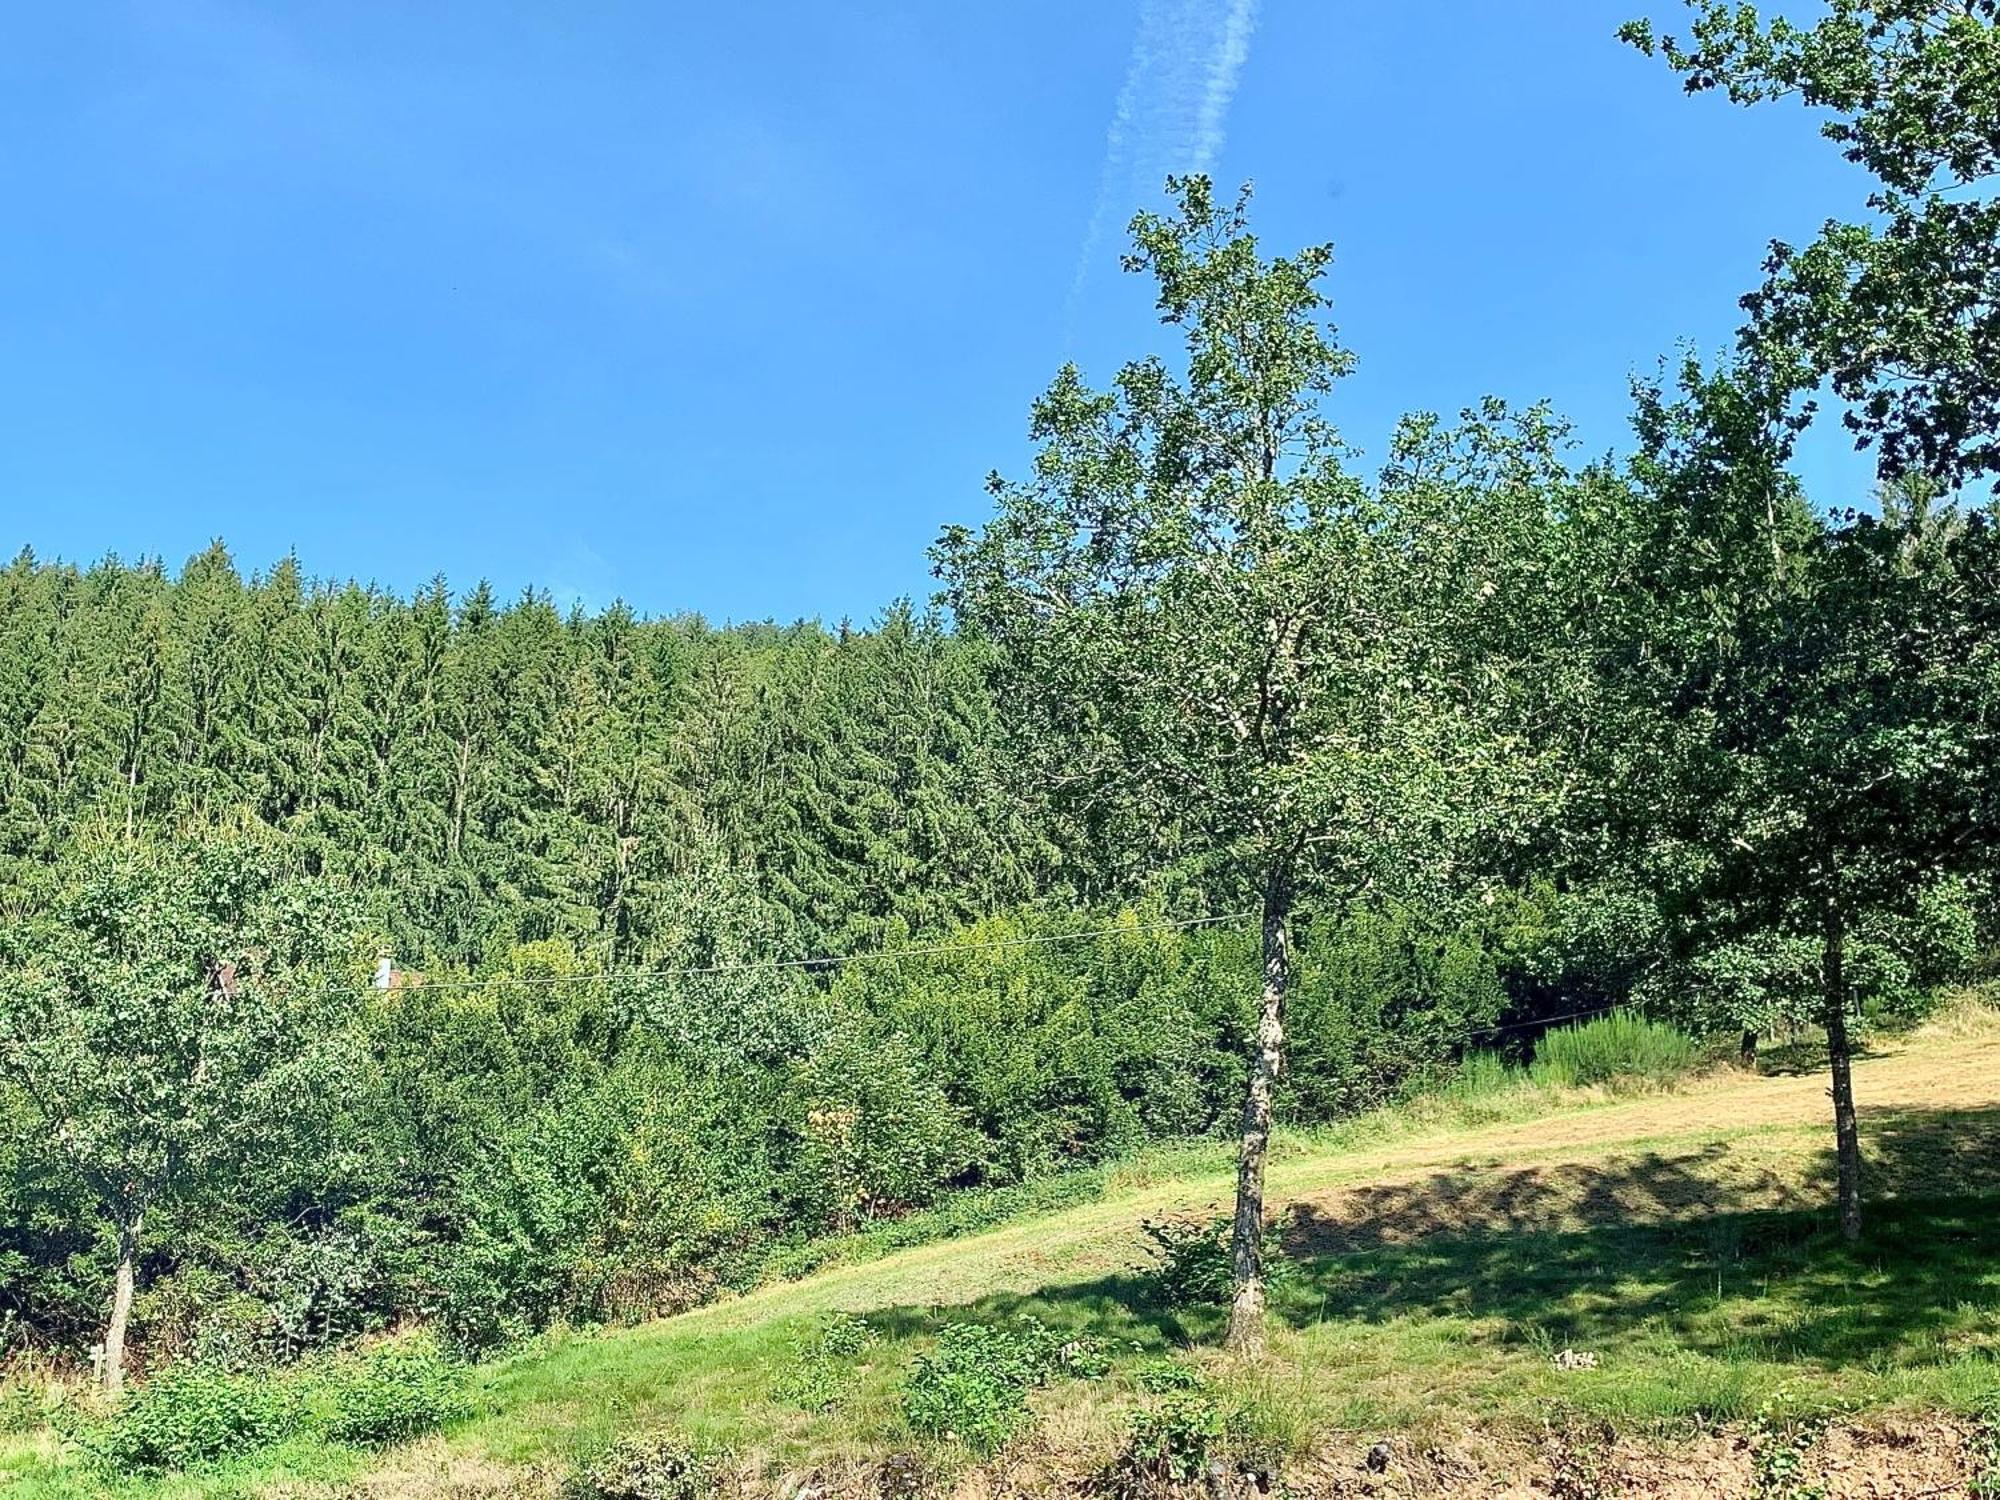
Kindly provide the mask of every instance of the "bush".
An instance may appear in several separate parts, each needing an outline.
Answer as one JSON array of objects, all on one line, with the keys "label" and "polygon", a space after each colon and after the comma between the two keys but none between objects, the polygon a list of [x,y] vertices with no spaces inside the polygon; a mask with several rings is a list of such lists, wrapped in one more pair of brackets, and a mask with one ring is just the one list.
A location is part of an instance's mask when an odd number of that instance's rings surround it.
[{"label": "bush", "polygon": [[[1170,1307],[1181,1308],[1226,1302],[1233,1293],[1232,1220],[1226,1215],[1209,1219],[1165,1218],[1143,1221],[1141,1230],[1151,1241],[1156,1260],[1151,1272],[1153,1283],[1163,1301]],[[1292,1269],[1282,1247],[1282,1226],[1267,1227],[1263,1245],[1263,1270],[1267,1286],[1281,1284],[1290,1276]]]},{"label": "bush", "polygon": [[566,1500],[710,1500],[723,1486],[725,1466],[720,1455],[702,1452],[675,1436],[660,1435],[623,1442],[573,1478],[566,1487]]},{"label": "bush", "polygon": [[1150,1275],[1164,1303],[1176,1308],[1220,1301],[1230,1296],[1233,1274],[1229,1246],[1230,1222],[1226,1219],[1204,1220],[1165,1218],[1142,1221],[1142,1231],[1151,1242],[1156,1261]]},{"label": "bush", "polygon": [[1929,989],[1963,982],[1971,976],[1978,962],[1981,941],[1977,890],[1971,883],[1956,878],[1935,882],[1919,893],[1909,931],[1909,958],[1915,983]]},{"label": "bush", "polygon": [[1160,1357],[1138,1367],[1134,1376],[1142,1389],[1153,1394],[1200,1391],[1206,1388],[1207,1382],[1201,1371],[1169,1357]]},{"label": "bush", "polygon": [[1974,1474],[1968,1491],[1971,1500],[2000,1500],[2000,1394],[1988,1400],[1975,1417],[1974,1430],[1968,1446]]},{"label": "bush", "polygon": [[328,1387],[329,1408],[320,1425],[325,1437],[358,1446],[398,1442],[439,1428],[462,1416],[467,1410],[463,1368],[449,1359],[429,1339],[417,1339],[376,1349],[359,1361],[339,1368]]},{"label": "bush", "polygon": [[772,1389],[773,1396],[809,1412],[827,1411],[845,1396],[857,1373],[852,1366],[840,1362],[859,1354],[872,1341],[873,1334],[863,1320],[844,1313],[833,1313],[794,1344],[791,1363]]},{"label": "bush", "polygon": [[127,1472],[161,1472],[179,1470],[251,1453],[288,1435],[295,1423],[295,1409],[286,1392],[267,1378],[224,1373],[198,1367],[182,1367],[160,1374],[127,1399],[108,1421],[83,1433],[81,1441],[86,1453],[104,1467]]},{"label": "bush", "polygon": [[1028,1391],[1061,1372],[1091,1379],[1110,1368],[1098,1341],[1087,1339],[1065,1341],[1032,1318],[1022,1318],[1010,1329],[971,1323],[950,1323],[940,1330],[935,1350],[919,1359],[904,1384],[902,1402],[905,1419],[914,1432],[937,1441],[957,1441],[976,1454],[989,1455],[1029,1421]]},{"label": "bush", "polygon": [[1227,1421],[1221,1408],[1210,1398],[1197,1392],[1177,1392],[1166,1397],[1158,1406],[1135,1412],[1122,1466],[1129,1478],[1185,1483],[1198,1477],[1227,1436]]},{"label": "bush", "polygon": [[1467,1031],[1494,1023],[1509,1003],[1496,960],[1480,929],[1398,908],[1334,913],[1302,943],[1292,991],[1287,1000],[1287,1059],[1279,1107],[1284,1118],[1313,1121],[1346,1118],[1390,1103],[1438,1073]]},{"label": "bush", "polygon": [[1580,1025],[1551,1030],[1537,1041],[1531,1075],[1535,1081],[1549,1087],[1584,1087],[1632,1080],[1663,1086],[1686,1073],[1695,1063],[1696,1045],[1692,1038],[1674,1027],[1622,1011]]}]

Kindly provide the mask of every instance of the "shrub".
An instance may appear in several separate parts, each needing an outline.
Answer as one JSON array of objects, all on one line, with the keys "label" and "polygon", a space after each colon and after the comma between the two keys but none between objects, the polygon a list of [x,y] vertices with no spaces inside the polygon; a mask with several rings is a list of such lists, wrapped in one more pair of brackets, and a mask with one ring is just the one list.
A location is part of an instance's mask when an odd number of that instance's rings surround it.
[{"label": "shrub", "polygon": [[1909,928],[1909,959],[1915,983],[1928,989],[1961,982],[1971,976],[1979,958],[1980,943],[1978,893],[1970,883],[1960,879],[1945,879],[1932,884],[1919,893]]},{"label": "shrub", "polygon": [[1196,1392],[1175,1392],[1154,1407],[1135,1412],[1122,1466],[1129,1478],[1183,1483],[1198,1477],[1228,1434],[1224,1412],[1210,1397]]},{"label": "shrub", "polygon": [[329,1384],[329,1409],[321,1424],[324,1435],[333,1441],[361,1445],[398,1442],[437,1429],[462,1416],[467,1408],[463,1368],[448,1358],[429,1339],[416,1339],[375,1349],[359,1361],[340,1368]]},{"label": "shrub", "polygon": [[1110,1364],[1096,1340],[1065,1341],[1032,1318],[1022,1318],[1010,1329],[972,1323],[950,1323],[940,1330],[935,1350],[919,1359],[904,1384],[902,1402],[905,1419],[914,1432],[937,1441],[957,1441],[976,1454],[989,1455],[1029,1421],[1028,1392],[1059,1372],[1090,1378],[1107,1370]]},{"label": "shrub", "polygon": [[1697,1046],[1691,1037],[1674,1027],[1623,1011],[1579,1025],[1549,1031],[1537,1041],[1531,1075],[1537,1082],[1549,1087],[1585,1087],[1631,1080],[1663,1085],[1686,1073],[1694,1064]]},{"label": "shrub", "polygon": [[1232,1264],[1229,1252],[1228,1221],[1166,1218],[1143,1221],[1141,1228],[1151,1243],[1156,1260],[1150,1275],[1163,1301],[1174,1308],[1219,1301],[1228,1296],[1232,1282]]},{"label": "shrub", "polygon": [[963,1171],[977,1155],[978,1143],[932,1070],[901,1035],[867,1036],[857,1029],[830,1038],[799,1071],[796,1080],[796,1139],[783,1189],[823,1228],[840,1231],[930,1205],[945,1184]]},{"label": "shrub", "polygon": [[96,1461],[107,1468],[130,1472],[161,1472],[179,1470],[247,1454],[284,1438],[295,1424],[295,1410],[286,1393],[267,1378],[225,1373],[198,1367],[182,1367],[160,1374],[127,1399],[108,1421],[82,1433],[82,1447]]},{"label": "shrub", "polygon": [[[1159,1294],[1169,1307],[1183,1308],[1227,1301],[1233,1290],[1232,1221],[1227,1215],[1205,1220],[1172,1217],[1143,1221],[1142,1231],[1152,1243],[1155,1262],[1150,1275]],[[1292,1270],[1283,1250],[1280,1230],[1267,1228],[1263,1249],[1264,1273],[1267,1285],[1282,1283]]]},{"label": "shrub", "polygon": [[1206,1388],[1206,1379],[1200,1370],[1168,1357],[1160,1357],[1140,1366],[1135,1373],[1135,1378],[1142,1389],[1153,1394],[1198,1391]]},{"label": "shrub", "polygon": [[1798,1397],[1789,1387],[1781,1387],[1760,1404],[1751,1425],[1750,1452],[1755,1493],[1762,1500],[1826,1500],[1826,1487],[1808,1478],[1814,1453],[1836,1413]]},{"label": "shrub", "polygon": [[2000,1394],[1990,1399],[1976,1417],[1973,1432],[1968,1445],[1973,1474],[1968,1493],[1972,1500],[2000,1500]]},{"label": "shrub", "polygon": [[843,1398],[856,1373],[851,1366],[840,1363],[860,1353],[874,1337],[864,1320],[842,1313],[833,1313],[794,1344],[790,1365],[773,1387],[772,1396],[813,1413],[828,1410]]},{"label": "shrub", "polygon": [[1335,1120],[1386,1105],[1435,1074],[1467,1031],[1495,1022],[1509,1001],[1494,956],[1478,928],[1435,919],[1402,907],[1336,912],[1302,944],[1287,1007],[1287,1068],[1278,1106],[1286,1119]]},{"label": "shrub", "polygon": [[1101,1339],[1087,1335],[1064,1342],[1056,1351],[1054,1373],[1085,1380],[1100,1379],[1109,1374],[1113,1364],[1110,1350]]},{"label": "shrub", "polygon": [[721,1455],[700,1451],[674,1435],[657,1435],[623,1442],[571,1479],[566,1488],[567,1500],[710,1500],[723,1486],[725,1466]]}]

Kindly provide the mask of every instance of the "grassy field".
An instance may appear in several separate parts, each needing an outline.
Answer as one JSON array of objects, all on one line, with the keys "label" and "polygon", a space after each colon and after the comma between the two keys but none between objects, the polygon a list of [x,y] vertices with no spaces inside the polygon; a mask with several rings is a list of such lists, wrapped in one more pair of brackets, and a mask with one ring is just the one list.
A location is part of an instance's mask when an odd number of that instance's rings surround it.
[{"label": "grassy field", "polygon": [[[562,1475],[624,1435],[671,1430],[764,1476],[858,1473],[890,1453],[916,1449],[931,1470],[966,1471],[967,1456],[911,1438],[899,1402],[907,1370],[946,1322],[1034,1317],[1063,1335],[1101,1339],[1114,1358],[1104,1379],[1058,1381],[1034,1393],[1035,1424],[1001,1456],[1016,1474],[1087,1474],[1115,1458],[1138,1410],[1155,1407],[1162,1360],[1193,1370],[1237,1442],[1306,1466],[1389,1438],[1402,1453],[1505,1466],[1576,1431],[1601,1444],[1685,1445],[1823,1410],[1864,1426],[1979,1414],[2000,1398],[2000,1023],[1970,1010],[1869,1055],[1855,1069],[1869,1163],[1870,1231],[1854,1248],[1830,1234],[1828,1105],[1816,1074],[1760,1078],[1731,1071],[1661,1093],[1556,1095],[1523,1086],[1437,1102],[1286,1142],[1271,1168],[1274,1197],[1288,1210],[1289,1269],[1275,1293],[1273,1344],[1262,1361],[1234,1362],[1217,1352],[1218,1312],[1167,1306],[1145,1269],[1144,1219],[1220,1208],[1229,1190],[1226,1158],[1213,1147],[1167,1154],[1102,1175],[1092,1200],[978,1234],[867,1257],[640,1329],[556,1336],[476,1372],[476,1414],[445,1436],[376,1455],[295,1443],[233,1470],[115,1487],[85,1472],[44,1432],[0,1448],[0,1486],[16,1497],[305,1495],[464,1496],[553,1493]],[[813,1412],[795,1388],[800,1345],[835,1312],[865,1317],[873,1341],[829,1372],[831,1403]],[[1592,1368],[1559,1368],[1564,1349],[1595,1357]]]}]

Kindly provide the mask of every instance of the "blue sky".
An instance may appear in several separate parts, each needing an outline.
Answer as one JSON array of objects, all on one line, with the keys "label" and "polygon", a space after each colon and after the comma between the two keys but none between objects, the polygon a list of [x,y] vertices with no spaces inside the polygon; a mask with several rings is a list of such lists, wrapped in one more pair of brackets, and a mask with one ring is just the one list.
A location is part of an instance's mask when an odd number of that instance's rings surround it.
[{"label": "blue sky", "polygon": [[[1026,407],[1066,355],[1101,379],[1122,359],[1166,344],[1143,283],[1116,270],[1124,222],[1174,168],[1256,181],[1258,231],[1273,249],[1331,239],[1336,319],[1361,362],[1334,415],[1372,455],[1401,410],[1458,408],[1487,393],[1556,402],[1592,451],[1625,441],[1626,379],[1687,339],[1718,345],[1771,237],[1804,239],[1827,214],[1853,214],[1862,189],[1801,113],[1693,98],[1611,35],[1643,0],[1500,6],[1481,0],[1026,0],[955,4],[240,5],[221,0],[80,1],[14,13],[0,77],[0,544],[76,559],[161,553],[173,566],[219,534],[249,569],[296,550],[309,571],[408,589],[429,576],[721,618],[870,617],[894,595],[928,593],[924,550],[942,523],[980,518],[986,471],[1022,469]],[[1866,468],[1830,433],[1803,460],[1822,500],[1862,499]]]}]

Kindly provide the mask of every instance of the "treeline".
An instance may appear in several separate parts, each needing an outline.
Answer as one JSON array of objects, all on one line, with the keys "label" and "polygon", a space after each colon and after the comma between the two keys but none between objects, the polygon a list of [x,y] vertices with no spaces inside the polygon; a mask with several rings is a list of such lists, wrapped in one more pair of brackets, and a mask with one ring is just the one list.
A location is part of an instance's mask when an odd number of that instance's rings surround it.
[{"label": "treeline", "polygon": [[[171,575],[155,564],[46,565],[24,556],[3,574],[8,1006],[0,1039],[65,1097],[39,1100],[11,1074],[0,1119],[0,1327],[10,1343],[81,1355],[99,1341],[128,1240],[134,1345],[143,1359],[278,1360],[418,1316],[476,1348],[566,1320],[639,1319],[748,1284],[789,1248],[927,1206],[953,1190],[1011,1185],[1237,1123],[1257,1021],[1259,938],[1242,890],[1172,829],[1097,818],[1052,787],[1045,753],[1005,720],[991,648],[899,606],[870,629],[740,628],[555,611],[548,602],[306,584],[292,561],[246,579],[218,546]],[[1523,1048],[1540,1019],[1638,999],[1700,1031],[1761,1031],[1812,1019],[1820,980],[1812,936],[1732,921],[1690,929],[1617,862],[1564,856],[1549,823],[1516,881],[1433,887],[1427,900],[1304,902],[1278,1115],[1328,1121],[1391,1101],[1474,1048]],[[1976,951],[1974,887],[1947,881],[1857,936],[1857,989],[1872,1012],[1914,1009]],[[235,1059],[223,1087],[202,1083],[204,1046]],[[59,1055],[35,1034],[96,1025]],[[216,959],[242,960],[233,998],[220,992]],[[394,954],[394,988],[373,987],[375,954]]]},{"label": "treeline", "polygon": [[[1101,896],[1105,873],[1072,840],[1056,841],[1033,793],[1007,765],[979,654],[925,613],[897,604],[867,631],[807,624],[714,629],[697,619],[641,620],[625,608],[563,614],[542,594],[500,604],[484,586],[455,599],[440,581],[407,600],[370,587],[312,582],[291,558],[246,579],[219,543],[172,574],[158,563],[42,564],[25,551],[0,576],[0,887],[12,886],[92,830],[139,836],[239,819],[283,834],[303,868],[377,892],[375,912],[402,962],[473,968],[516,943],[558,939],[606,966],[697,956],[711,940],[759,955],[844,952],[900,930],[935,929],[1053,889]],[[751,869],[771,926],[716,923],[688,907],[736,870]]]}]

